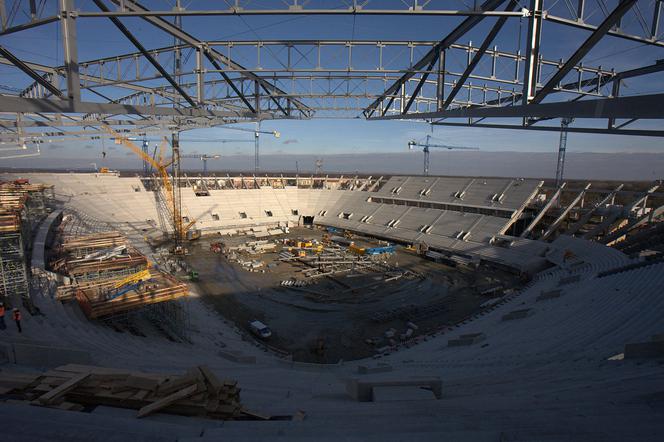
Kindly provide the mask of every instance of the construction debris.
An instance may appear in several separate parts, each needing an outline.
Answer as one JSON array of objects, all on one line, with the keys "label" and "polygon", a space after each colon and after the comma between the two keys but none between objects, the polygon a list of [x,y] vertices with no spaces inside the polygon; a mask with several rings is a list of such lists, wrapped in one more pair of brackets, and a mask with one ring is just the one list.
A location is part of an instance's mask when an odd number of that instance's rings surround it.
[{"label": "construction debris", "polygon": [[69,364],[38,375],[32,375],[3,373],[0,385],[5,394],[10,394],[16,399],[28,401],[33,405],[69,410],[79,410],[100,405],[112,407],[136,409],[138,419],[154,413],[165,413],[227,420],[240,419],[255,419],[266,420],[272,418],[244,409],[240,401],[240,389],[235,380],[220,380],[206,366],[199,366],[191,369],[181,376],[133,372],[103,367]]}]

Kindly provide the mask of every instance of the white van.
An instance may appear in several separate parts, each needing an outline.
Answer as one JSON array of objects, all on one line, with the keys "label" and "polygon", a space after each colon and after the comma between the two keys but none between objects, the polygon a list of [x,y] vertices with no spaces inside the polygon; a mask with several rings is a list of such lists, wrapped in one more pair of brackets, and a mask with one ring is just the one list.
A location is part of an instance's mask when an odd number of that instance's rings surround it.
[{"label": "white van", "polygon": [[272,333],[270,329],[263,323],[257,320],[249,321],[249,327],[252,333],[262,339],[266,339],[271,337]]}]

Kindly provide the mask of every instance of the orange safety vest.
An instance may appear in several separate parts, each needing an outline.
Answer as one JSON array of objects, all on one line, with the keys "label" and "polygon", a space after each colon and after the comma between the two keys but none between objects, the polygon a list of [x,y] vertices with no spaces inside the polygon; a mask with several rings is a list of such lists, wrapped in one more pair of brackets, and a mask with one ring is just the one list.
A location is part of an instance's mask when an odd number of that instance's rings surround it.
[{"label": "orange safety vest", "polygon": [[20,311],[14,311],[13,314],[13,319],[16,321],[20,321],[21,319],[21,315]]}]

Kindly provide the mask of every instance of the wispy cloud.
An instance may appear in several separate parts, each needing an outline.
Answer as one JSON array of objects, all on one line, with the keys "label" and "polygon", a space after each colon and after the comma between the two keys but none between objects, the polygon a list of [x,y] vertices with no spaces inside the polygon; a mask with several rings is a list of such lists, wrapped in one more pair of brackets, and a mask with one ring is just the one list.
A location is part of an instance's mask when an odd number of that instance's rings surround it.
[{"label": "wispy cloud", "polygon": [[289,144],[295,144],[299,143],[298,139],[289,139],[285,140],[281,143],[286,145]]}]

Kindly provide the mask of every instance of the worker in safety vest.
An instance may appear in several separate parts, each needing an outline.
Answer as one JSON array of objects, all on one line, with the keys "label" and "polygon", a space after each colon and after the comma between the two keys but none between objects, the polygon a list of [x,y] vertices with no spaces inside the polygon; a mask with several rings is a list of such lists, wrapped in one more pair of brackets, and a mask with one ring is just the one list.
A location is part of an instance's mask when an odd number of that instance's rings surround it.
[{"label": "worker in safety vest", "polygon": [[6,326],[4,318],[5,314],[5,310],[4,303],[0,303],[0,330],[5,330],[6,328]]},{"label": "worker in safety vest", "polygon": [[17,326],[18,332],[21,333],[22,333],[21,322],[21,313],[19,309],[18,308],[14,308],[13,311],[13,318]]}]

